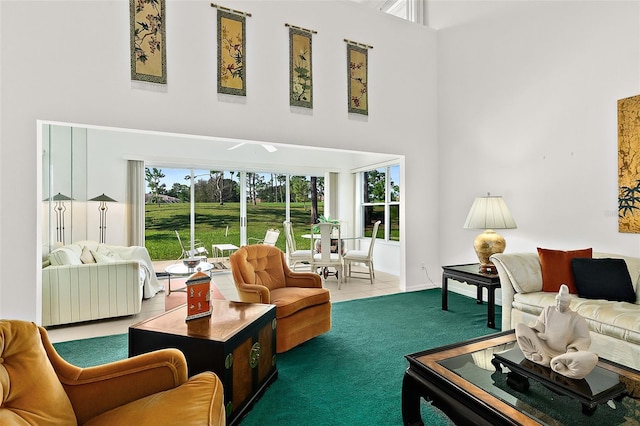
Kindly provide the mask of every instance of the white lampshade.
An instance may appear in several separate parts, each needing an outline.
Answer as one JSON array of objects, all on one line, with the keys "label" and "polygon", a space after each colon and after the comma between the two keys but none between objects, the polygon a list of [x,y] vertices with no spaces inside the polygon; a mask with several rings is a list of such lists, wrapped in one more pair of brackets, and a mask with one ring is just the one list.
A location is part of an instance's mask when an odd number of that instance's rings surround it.
[{"label": "white lampshade", "polygon": [[510,229],[517,228],[517,226],[506,205],[506,204],[501,196],[492,196],[488,195],[485,197],[477,197],[474,201],[468,214],[464,226],[465,229]]},{"label": "white lampshade", "polygon": [[465,229],[482,229],[486,230],[482,234],[478,235],[474,241],[474,247],[480,263],[480,273],[496,273],[495,267],[489,259],[493,254],[502,253],[506,246],[506,242],[503,237],[496,233],[493,229],[512,229],[517,227],[502,197],[488,195],[485,197],[477,197],[473,203],[466,219],[464,226]]}]

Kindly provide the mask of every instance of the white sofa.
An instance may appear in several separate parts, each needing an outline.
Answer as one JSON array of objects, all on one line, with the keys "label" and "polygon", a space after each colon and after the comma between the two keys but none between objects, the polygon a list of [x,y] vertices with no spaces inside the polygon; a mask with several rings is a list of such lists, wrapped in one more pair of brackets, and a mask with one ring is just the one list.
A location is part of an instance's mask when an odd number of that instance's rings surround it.
[{"label": "white sofa", "polygon": [[[635,303],[610,301],[599,299],[584,299],[573,293],[570,307],[584,317],[588,323],[592,339],[590,350],[602,357],[640,370],[640,293],[639,289],[640,273],[640,258],[622,256],[617,254],[599,253],[593,252],[593,258],[620,258],[625,260],[636,295]],[[500,277],[502,298],[502,331],[513,329],[517,323],[531,324],[536,320],[544,307],[555,304],[556,292],[542,292],[542,272],[538,253],[504,253],[492,255],[490,260],[494,263]]]},{"label": "white sofa", "polygon": [[136,314],[140,312],[142,299],[152,297],[163,288],[158,282],[146,248],[137,246],[128,247],[100,244],[94,241],[81,241],[54,249],[43,262],[42,277],[42,326],[59,325]]}]

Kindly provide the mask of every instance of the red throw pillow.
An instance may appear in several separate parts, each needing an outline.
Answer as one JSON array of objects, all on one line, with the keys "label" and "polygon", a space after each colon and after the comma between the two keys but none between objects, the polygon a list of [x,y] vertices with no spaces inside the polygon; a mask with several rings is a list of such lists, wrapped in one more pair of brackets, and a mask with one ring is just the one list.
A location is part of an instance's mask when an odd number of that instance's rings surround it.
[{"label": "red throw pillow", "polygon": [[571,264],[571,259],[576,258],[592,258],[592,248],[578,250],[566,251],[537,248],[540,259],[543,285],[542,289],[546,292],[558,292],[562,283],[567,285],[570,293],[578,294],[574,279]]}]

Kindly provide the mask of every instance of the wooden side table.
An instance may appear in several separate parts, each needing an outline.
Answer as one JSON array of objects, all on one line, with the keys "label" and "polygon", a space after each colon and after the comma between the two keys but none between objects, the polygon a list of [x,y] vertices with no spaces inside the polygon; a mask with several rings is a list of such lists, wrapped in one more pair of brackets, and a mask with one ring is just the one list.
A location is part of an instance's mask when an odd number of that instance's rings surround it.
[{"label": "wooden side table", "polygon": [[443,266],[442,285],[442,310],[448,310],[448,280],[453,279],[457,281],[477,286],[477,304],[483,304],[483,288],[487,288],[488,319],[487,326],[490,328],[495,328],[495,290],[500,287],[500,282],[498,274],[485,273],[481,273],[479,269],[480,265],[477,263],[473,264],[468,264],[447,266]]}]

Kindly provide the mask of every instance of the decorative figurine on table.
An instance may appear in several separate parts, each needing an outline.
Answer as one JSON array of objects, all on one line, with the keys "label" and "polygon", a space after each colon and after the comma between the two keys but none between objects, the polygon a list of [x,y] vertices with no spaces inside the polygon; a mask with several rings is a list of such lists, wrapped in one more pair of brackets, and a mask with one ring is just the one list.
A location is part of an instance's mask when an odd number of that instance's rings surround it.
[{"label": "decorative figurine on table", "polygon": [[556,304],[546,307],[542,312],[534,325],[530,326],[520,323],[516,324],[515,331],[517,342],[525,357],[532,362],[548,367],[557,373],[573,379],[581,379],[590,373],[597,364],[598,356],[588,350],[591,343],[591,339],[586,320],[576,312],[569,308],[571,298],[566,285],[562,284],[556,299]]},{"label": "decorative figurine on table", "polygon": [[187,314],[186,321],[212,315],[210,288],[211,277],[204,273],[198,267],[198,271],[189,277],[186,282],[187,300]]}]

